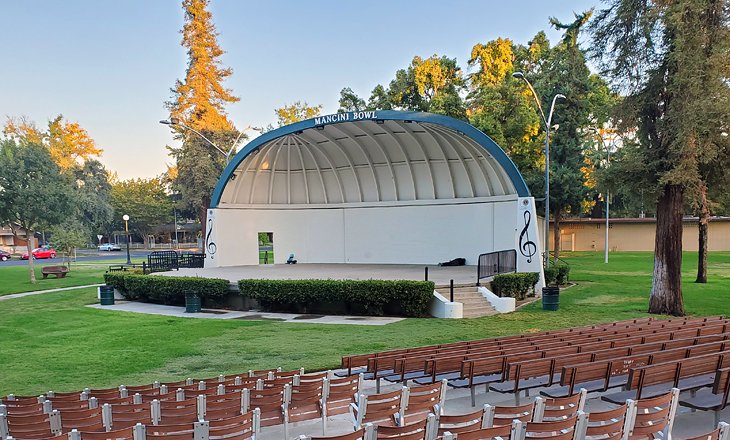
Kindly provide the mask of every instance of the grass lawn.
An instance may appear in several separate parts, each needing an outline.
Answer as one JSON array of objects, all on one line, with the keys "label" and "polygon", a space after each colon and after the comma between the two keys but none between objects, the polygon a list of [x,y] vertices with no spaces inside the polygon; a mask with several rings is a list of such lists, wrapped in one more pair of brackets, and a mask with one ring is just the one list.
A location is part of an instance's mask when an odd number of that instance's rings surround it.
[{"label": "grass lawn", "polygon": [[47,265],[42,262],[36,261],[35,266],[36,284],[31,284],[29,270],[27,265],[0,267],[0,296],[21,292],[42,290],[74,286],[79,286],[103,283],[103,274],[108,268],[109,264],[113,264],[126,262],[126,259],[122,260],[108,260],[85,263],[72,263],[70,272],[63,278],[57,279],[53,274],[45,279],[42,278],[41,267]]},{"label": "grass lawn", "polygon": [[[539,304],[532,304],[514,313],[483,318],[458,320],[426,319],[409,319],[385,326],[296,324],[266,321],[232,321],[174,318],[90,309],[82,306],[96,301],[95,289],[81,289],[0,302],[0,345],[3,355],[3,373],[0,377],[0,393],[35,394],[49,390],[64,391],[151,382],[155,380],[177,380],[187,377],[207,377],[269,367],[319,369],[339,366],[340,355],[401,347],[529,332],[645,316],[651,282],[652,255],[648,253],[629,253],[611,254],[611,262],[604,266],[602,253],[578,253],[565,255],[572,267],[571,280],[578,284],[561,292],[560,312],[543,312]],[[686,253],[684,295],[687,312],[694,315],[730,314],[730,253],[711,253],[709,284],[695,285],[696,254]]]}]

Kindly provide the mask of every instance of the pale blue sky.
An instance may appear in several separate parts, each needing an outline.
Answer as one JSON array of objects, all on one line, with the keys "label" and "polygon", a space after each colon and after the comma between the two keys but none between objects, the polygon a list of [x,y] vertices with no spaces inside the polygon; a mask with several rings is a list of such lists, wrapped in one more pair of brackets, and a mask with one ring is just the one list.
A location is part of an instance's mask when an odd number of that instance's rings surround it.
[{"label": "pale blue sky", "polygon": [[[228,108],[231,120],[239,127],[268,125],[275,122],[274,108],[300,100],[324,106],[323,114],[336,112],[339,91],[348,85],[365,99],[377,83],[388,84],[397,69],[406,67],[415,54],[425,57],[435,54],[456,57],[464,70],[473,44],[505,36],[523,44],[540,30],[547,30],[552,42],[560,35],[548,28],[548,16],[555,16],[564,21],[572,20],[572,12],[580,12],[598,4],[598,0],[448,1],[330,1],[308,2],[211,0],[211,8],[225,54],[223,61],[235,71],[226,84],[242,100]],[[0,75],[0,117],[25,115],[41,125],[58,113],[80,123],[104,150],[102,161],[121,178],[151,177],[164,171],[170,161],[164,146],[173,142],[169,130],[156,121],[168,117],[163,105],[175,80],[184,76],[186,60],[183,48],[179,45],[183,14],[179,0],[100,0],[38,1],[0,0],[0,40],[4,55]]]}]

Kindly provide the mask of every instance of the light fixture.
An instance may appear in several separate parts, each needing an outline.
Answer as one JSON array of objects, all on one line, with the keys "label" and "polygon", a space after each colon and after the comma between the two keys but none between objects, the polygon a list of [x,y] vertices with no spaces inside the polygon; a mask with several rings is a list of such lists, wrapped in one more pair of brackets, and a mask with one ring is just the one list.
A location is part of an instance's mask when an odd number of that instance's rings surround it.
[{"label": "light fixture", "polygon": [[377,119],[376,122],[376,124],[381,125],[383,125],[385,121],[381,119]]},{"label": "light fixture", "polygon": [[317,126],[315,127],[318,131],[322,131],[326,128],[322,125]]}]

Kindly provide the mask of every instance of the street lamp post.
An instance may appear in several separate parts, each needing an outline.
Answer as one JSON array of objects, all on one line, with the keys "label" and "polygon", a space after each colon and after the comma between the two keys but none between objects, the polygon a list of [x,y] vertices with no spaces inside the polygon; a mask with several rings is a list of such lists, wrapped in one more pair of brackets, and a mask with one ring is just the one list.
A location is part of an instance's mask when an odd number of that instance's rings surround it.
[{"label": "street lamp post", "polygon": [[125,224],[126,241],[127,265],[131,265],[130,252],[130,248],[129,239],[130,241],[128,226],[128,222],[130,218],[128,214],[124,214],[122,218],[124,220]]},{"label": "street lamp post", "polygon": [[[605,218],[605,233],[604,256],[604,262],[606,265],[609,261],[609,230],[610,208],[610,193],[608,187],[606,189],[605,205],[606,209]],[[606,153],[607,162],[606,163],[607,167],[610,163],[610,148],[606,144],[601,133],[597,129],[592,127],[591,129],[596,133]]]},{"label": "street lamp post", "polygon": [[198,131],[184,124],[179,118],[172,117],[167,120],[160,120],[160,124],[183,127],[183,129],[191,131],[199,136],[213,147],[219,152],[224,155],[227,163],[230,161],[230,157],[232,153],[245,131],[250,130],[261,132],[264,130],[258,127],[248,126],[240,131],[239,132],[237,137],[227,152],[219,147],[211,140]]},{"label": "street lamp post", "polygon": [[176,213],[176,209],[175,208],[173,209],[174,213],[174,229],[175,235],[176,249],[179,250],[179,245],[178,230],[177,217]]},{"label": "street lamp post", "polygon": [[549,263],[549,221],[550,207],[549,170],[549,140],[552,117],[557,99],[566,99],[565,95],[561,94],[557,94],[553,97],[548,117],[546,119],[538,96],[532,85],[522,72],[518,71],[511,74],[514,78],[523,80],[531,91],[539,110],[541,118],[545,128],[545,147],[544,151],[545,157],[545,207],[544,230],[544,259],[543,264],[546,269]]}]

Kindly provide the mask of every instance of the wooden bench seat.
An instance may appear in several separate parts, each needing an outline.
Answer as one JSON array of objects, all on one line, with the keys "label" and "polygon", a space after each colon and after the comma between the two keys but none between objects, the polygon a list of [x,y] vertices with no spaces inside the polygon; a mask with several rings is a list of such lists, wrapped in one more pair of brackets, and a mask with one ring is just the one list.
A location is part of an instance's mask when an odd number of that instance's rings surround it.
[{"label": "wooden bench seat", "polygon": [[677,388],[682,391],[690,391],[713,385],[715,378],[715,371],[721,368],[730,367],[730,350],[690,357],[690,349],[687,349],[687,357],[673,361],[647,365],[636,368],[631,368],[626,386],[627,391],[602,396],[602,400],[619,404],[628,398],[643,399],[651,393],[653,395],[660,394],[668,389]]},{"label": "wooden bench seat", "polygon": [[64,278],[69,271],[68,267],[60,265],[54,265],[52,266],[46,266],[42,267],[41,271],[43,279],[45,279],[51,274],[56,276],[56,278]]},{"label": "wooden bench seat", "polygon": [[679,400],[679,405],[703,411],[713,411],[715,414],[715,423],[719,423],[719,412],[727,407],[730,396],[730,368],[721,368],[716,371],[715,378],[711,389],[707,390],[701,390],[691,397]]}]

